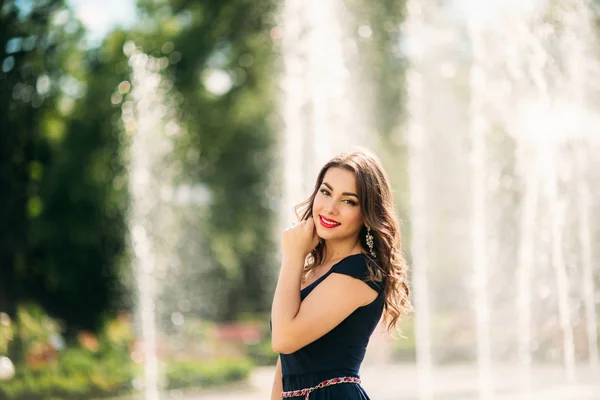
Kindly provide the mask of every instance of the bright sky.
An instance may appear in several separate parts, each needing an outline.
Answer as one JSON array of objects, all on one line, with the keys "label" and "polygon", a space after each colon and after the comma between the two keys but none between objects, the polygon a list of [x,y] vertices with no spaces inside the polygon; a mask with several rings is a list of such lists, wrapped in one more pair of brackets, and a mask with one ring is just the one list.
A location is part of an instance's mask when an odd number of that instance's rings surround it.
[{"label": "bright sky", "polygon": [[73,8],[77,16],[87,28],[90,41],[95,42],[100,41],[113,27],[118,26],[128,27],[134,23],[136,18],[135,0],[66,0]]}]

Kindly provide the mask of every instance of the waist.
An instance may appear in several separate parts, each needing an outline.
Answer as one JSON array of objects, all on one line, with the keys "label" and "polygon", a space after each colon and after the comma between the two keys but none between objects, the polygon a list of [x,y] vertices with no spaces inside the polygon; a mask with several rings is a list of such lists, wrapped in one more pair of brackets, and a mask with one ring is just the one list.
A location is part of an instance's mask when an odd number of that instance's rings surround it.
[{"label": "waist", "polygon": [[341,384],[361,384],[360,378],[353,376],[341,376],[334,378],[328,379],[320,382],[316,385],[295,390],[288,391],[284,390],[282,393],[282,398],[304,397],[306,400],[310,400],[310,395],[313,391],[325,388],[331,386]]},{"label": "waist", "polygon": [[358,373],[354,371],[346,369],[338,369],[334,370],[317,371],[309,373],[287,374],[283,374],[282,379],[283,391],[292,391],[299,390],[316,386],[325,381],[337,378],[345,377],[354,378],[360,378]]},{"label": "waist", "polygon": [[292,354],[280,356],[283,375],[297,375],[318,376],[319,381],[312,383],[316,384],[325,379],[347,375],[358,376],[364,355],[364,351],[359,352],[349,351],[332,351],[332,348],[318,348],[310,345]]}]

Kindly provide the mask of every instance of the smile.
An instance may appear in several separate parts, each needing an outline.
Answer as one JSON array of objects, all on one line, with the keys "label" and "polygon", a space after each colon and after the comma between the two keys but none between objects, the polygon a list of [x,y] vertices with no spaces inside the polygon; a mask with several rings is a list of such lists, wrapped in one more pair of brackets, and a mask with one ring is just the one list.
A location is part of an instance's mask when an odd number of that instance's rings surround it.
[{"label": "smile", "polygon": [[334,228],[340,225],[342,225],[336,221],[328,219],[320,215],[320,224],[323,226],[327,228]]}]

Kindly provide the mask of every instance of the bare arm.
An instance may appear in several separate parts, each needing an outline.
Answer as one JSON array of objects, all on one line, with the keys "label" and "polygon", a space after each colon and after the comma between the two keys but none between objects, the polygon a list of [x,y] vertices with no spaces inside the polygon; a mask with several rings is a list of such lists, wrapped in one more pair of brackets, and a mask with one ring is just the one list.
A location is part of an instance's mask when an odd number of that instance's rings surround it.
[{"label": "bare arm", "polygon": [[299,290],[292,290],[297,281],[285,273],[285,265],[280,276],[274,300],[272,314],[272,347],[274,351],[283,354],[290,354],[318,339],[333,329],[359,307],[372,302],[377,296],[377,292],[363,282],[350,276],[333,273],[324,280],[300,303],[299,298]]},{"label": "bare arm", "polygon": [[272,387],[271,398],[271,400],[281,400],[282,398],[282,394],[283,390],[282,385],[282,373],[280,360],[278,357],[275,373],[274,379]]}]

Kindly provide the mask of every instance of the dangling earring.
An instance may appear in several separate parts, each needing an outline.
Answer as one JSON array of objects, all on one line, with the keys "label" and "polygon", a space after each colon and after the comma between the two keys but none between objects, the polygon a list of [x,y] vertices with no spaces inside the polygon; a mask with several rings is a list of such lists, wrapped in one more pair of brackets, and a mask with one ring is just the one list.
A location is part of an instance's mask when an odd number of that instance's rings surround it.
[{"label": "dangling earring", "polygon": [[371,233],[370,227],[369,229],[367,226],[366,242],[369,248],[369,251],[372,257],[375,258],[376,258],[376,254],[373,248],[374,244],[374,239]]}]

